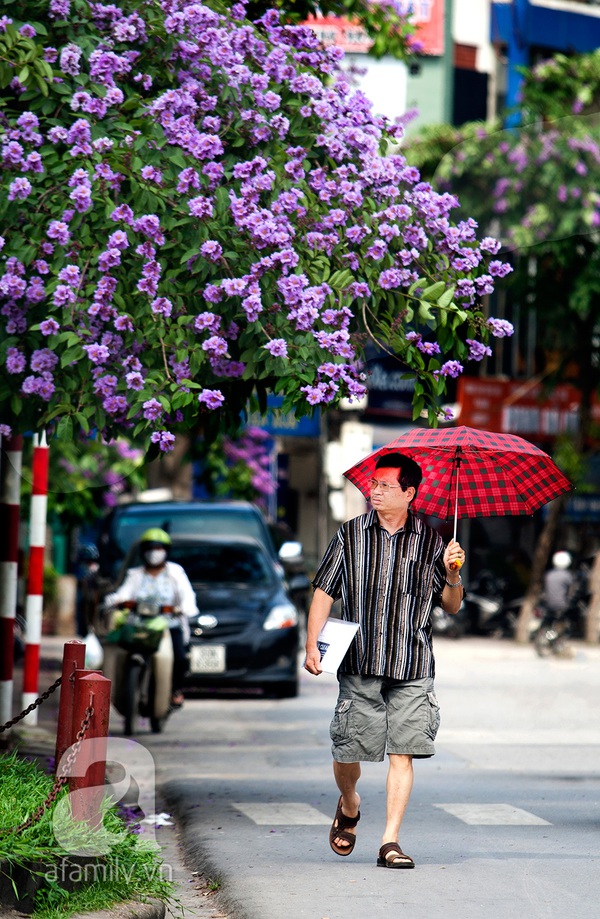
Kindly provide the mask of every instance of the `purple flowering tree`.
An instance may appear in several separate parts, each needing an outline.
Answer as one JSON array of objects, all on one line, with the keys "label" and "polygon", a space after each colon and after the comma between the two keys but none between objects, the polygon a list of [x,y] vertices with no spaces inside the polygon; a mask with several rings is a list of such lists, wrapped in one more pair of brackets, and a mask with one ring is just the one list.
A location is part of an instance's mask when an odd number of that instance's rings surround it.
[{"label": "purple flowering tree", "polygon": [[435,192],[399,152],[399,131],[374,114],[365,96],[352,90],[338,69],[338,49],[322,50],[310,29],[286,25],[273,10],[251,24],[243,4],[197,3],[175,0],[145,5],[129,0],[109,5],[81,0],[24,0],[0,20],[2,107],[0,165],[0,412],[4,428],[52,430],[68,439],[75,428],[107,437],[124,434],[169,452],[179,431],[235,430],[252,399],[263,405],[269,392],[284,395],[283,409],[302,414],[365,394],[362,350],[369,339],[381,343],[415,379],[414,417],[427,408],[434,423],[448,377],[456,377],[469,359],[480,360],[491,337],[513,331],[486,315],[485,300],[509,267],[496,257],[501,244],[489,235],[478,241],[476,221],[460,213],[455,195]]},{"label": "purple flowering tree", "polygon": [[268,511],[268,496],[273,495],[277,488],[277,483],[272,474],[271,464],[270,435],[262,429],[250,426],[237,437],[231,437],[221,434],[205,446],[203,458],[201,481],[212,495],[252,501]]}]

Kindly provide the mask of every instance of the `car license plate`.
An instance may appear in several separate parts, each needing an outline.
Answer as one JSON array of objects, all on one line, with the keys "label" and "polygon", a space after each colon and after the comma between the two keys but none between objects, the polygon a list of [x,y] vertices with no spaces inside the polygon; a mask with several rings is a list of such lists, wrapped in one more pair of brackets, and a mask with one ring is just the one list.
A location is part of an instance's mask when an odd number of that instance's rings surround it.
[{"label": "car license plate", "polygon": [[222,673],[226,670],[225,661],[225,646],[221,645],[191,645],[190,671],[194,673]]}]

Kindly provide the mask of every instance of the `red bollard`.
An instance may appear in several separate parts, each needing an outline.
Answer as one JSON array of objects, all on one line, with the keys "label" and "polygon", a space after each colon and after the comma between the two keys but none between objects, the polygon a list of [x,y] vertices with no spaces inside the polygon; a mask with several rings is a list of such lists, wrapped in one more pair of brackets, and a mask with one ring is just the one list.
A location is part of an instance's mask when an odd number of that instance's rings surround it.
[{"label": "red bollard", "polygon": [[101,824],[101,804],[104,794],[107,744],[110,708],[111,681],[98,672],[76,670],[75,675],[75,687],[73,713],[73,744],[82,726],[89,706],[93,706],[93,712],[86,729],[78,752],[68,771],[73,820],[87,822],[95,828]]},{"label": "red bollard", "polygon": [[75,683],[73,677],[76,669],[84,668],[86,646],[82,641],[72,640],[64,643],[63,654],[62,671],[55,754],[55,771],[57,770],[62,756],[72,743],[72,731],[74,696]]}]

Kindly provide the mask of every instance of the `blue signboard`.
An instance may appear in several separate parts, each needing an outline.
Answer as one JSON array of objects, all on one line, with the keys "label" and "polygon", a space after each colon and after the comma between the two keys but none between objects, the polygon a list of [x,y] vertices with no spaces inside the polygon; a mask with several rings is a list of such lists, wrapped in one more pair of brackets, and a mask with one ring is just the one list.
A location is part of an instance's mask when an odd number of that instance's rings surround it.
[{"label": "blue signboard", "polygon": [[320,432],[320,413],[317,408],[311,418],[307,416],[297,419],[294,412],[281,413],[281,407],[283,400],[282,396],[268,395],[267,400],[267,411],[265,415],[255,412],[248,416],[248,425],[258,427],[266,431],[273,436],[318,437]]}]

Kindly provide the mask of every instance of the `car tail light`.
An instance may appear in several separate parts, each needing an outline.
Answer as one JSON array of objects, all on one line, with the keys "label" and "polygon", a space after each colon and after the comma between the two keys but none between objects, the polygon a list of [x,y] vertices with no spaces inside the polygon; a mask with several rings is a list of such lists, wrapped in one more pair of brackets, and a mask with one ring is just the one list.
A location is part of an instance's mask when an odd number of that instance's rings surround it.
[{"label": "car tail light", "polygon": [[290,628],[298,624],[298,614],[296,608],[290,604],[279,604],[272,608],[263,625],[263,629],[268,630]]}]

